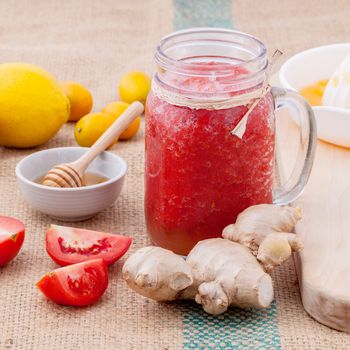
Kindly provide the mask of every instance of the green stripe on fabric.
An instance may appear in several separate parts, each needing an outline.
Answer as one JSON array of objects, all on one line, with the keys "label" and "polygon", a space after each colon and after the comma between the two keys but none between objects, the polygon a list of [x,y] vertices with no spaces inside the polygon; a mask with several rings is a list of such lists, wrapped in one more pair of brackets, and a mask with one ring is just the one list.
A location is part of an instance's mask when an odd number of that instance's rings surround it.
[{"label": "green stripe on fabric", "polygon": [[193,302],[185,302],[184,307],[184,350],[198,349],[213,350],[240,350],[259,349],[263,350],[272,349],[277,350],[281,349],[277,321],[276,303],[274,302],[269,309],[245,309],[233,308],[221,315],[217,316],[208,315],[200,307]]},{"label": "green stripe on fabric", "polygon": [[[231,309],[222,315],[216,316],[209,315],[204,312],[201,307],[194,302],[184,302],[183,306],[184,338],[184,349],[227,350],[273,349],[277,350],[281,349],[277,318],[276,302],[274,302],[270,308],[265,310],[253,309],[244,310],[236,308]],[[173,0],[174,10],[174,29],[177,30],[194,27],[217,27],[234,28],[232,16],[232,0]]]},{"label": "green stripe on fabric", "polygon": [[173,0],[174,8],[174,29],[177,30],[193,27],[211,27],[232,28],[234,27],[232,17],[232,0]]}]

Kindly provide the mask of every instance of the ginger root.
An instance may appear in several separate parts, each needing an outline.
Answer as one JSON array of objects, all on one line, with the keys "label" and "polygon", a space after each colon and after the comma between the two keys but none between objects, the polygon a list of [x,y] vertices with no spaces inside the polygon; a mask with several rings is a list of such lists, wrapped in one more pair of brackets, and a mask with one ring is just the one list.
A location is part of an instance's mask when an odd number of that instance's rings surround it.
[{"label": "ginger root", "polygon": [[168,301],[178,299],[194,299],[208,313],[215,315],[225,312],[229,306],[267,308],[273,300],[273,287],[272,280],[268,272],[288,259],[292,252],[302,249],[301,241],[291,232],[301,216],[300,208],[281,207],[263,204],[248,208],[239,215],[235,224],[227,226],[223,232],[223,238],[206,239],[197,243],[185,259],[168,250],[158,247],[145,247],[140,249],[128,258],[123,267],[123,276],[130,288],[144,296],[159,301]]},{"label": "ginger root", "polygon": [[193,286],[197,291],[195,297],[195,301],[203,306],[203,309],[210,314],[220,314],[227,310],[228,306],[233,305],[241,307],[250,307],[265,308],[269,306],[273,299],[273,289],[271,277],[264,270],[247,248],[237,243],[231,242],[221,238],[201,240],[192,250],[186,260],[187,264],[191,267],[193,276]]},{"label": "ginger root", "polygon": [[266,271],[271,271],[275,266],[279,266],[291,256],[292,252],[299,251],[303,248],[301,241],[296,235],[291,233],[295,225],[301,218],[301,209],[287,206],[281,206],[264,204],[249,207],[238,215],[236,223],[229,225],[224,228],[222,237],[237,242],[249,248],[263,266]]},{"label": "ginger root", "polygon": [[169,301],[177,299],[179,293],[193,283],[192,272],[190,267],[181,256],[177,255],[170,251],[159,247],[150,246],[142,248],[137,251],[127,259],[122,269],[123,277],[131,288],[143,296],[159,301]]}]

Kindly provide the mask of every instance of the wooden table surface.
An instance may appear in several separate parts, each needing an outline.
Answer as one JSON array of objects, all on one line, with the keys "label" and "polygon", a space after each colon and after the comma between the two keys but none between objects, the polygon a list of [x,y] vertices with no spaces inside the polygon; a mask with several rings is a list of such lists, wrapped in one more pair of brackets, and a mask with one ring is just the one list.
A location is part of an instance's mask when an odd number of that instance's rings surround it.
[{"label": "wooden table surface", "polygon": [[[297,200],[295,204],[301,207],[303,212],[303,219],[297,227],[296,231],[303,241],[304,249],[300,254],[296,254],[295,258],[303,304],[307,312],[320,322],[334,328],[350,332],[350,150],[318,140],[315,160],[309,181],[303,193]],[[277,113],[278,123],[278,138],[282,156],[284,170],[288,174],[293,166],[298,146],[298,128],[292,119],[288,110],[282,110]],[[276,75],[272,80],[274,84],[279,84]]]}]

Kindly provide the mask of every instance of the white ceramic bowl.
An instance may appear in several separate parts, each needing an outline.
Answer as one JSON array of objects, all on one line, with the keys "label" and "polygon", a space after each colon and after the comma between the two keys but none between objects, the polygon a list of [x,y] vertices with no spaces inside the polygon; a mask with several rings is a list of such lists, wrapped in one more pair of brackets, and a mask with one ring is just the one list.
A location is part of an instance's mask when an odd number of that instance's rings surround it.
[{"label": "white ceramic bowl", "polygon": [[127,167],[125,161],[120,157],[109,152],[104,152],[93,161],[87,170],[109,178],[109,180],[99,184],[77,188],[53,188],[41,185],[33,181],[44,175],[54,166],[63,163],[71,162],[77,159],[87,151],[87,148],[77,147],[65,147],[45,150],[34,153],[26,157],[19,162],[16,167],[16,174],[22,194],[26,201],[34,208],[54,218],[65,221],[78,221],[87,219],[113,204],[119,195],[121,191]]},{"label": "white ceramic bowl", "polygon": [[[343,43],[318,47],[304,51],[292,57],[282,65],[279,75],[279,80],[283,87],[297,91],[322,79],[329,79],[346,56],[350,54],[350,43]],[[350,147],[350,110],[336,107],[326,106],[318,106],[313,108],[317,124],[318,137],[323,140],[338,145],[346,147]]]}]

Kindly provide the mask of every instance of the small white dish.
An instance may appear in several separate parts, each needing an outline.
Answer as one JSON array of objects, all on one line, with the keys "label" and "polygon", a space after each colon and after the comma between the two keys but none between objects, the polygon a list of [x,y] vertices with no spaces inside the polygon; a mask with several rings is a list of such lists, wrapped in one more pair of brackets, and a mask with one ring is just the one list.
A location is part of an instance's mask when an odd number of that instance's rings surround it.
[{"label": "small white dish", "polygon": [[125,161],[118,156],[109,152],[104,152],[94,160],[86,171],[95,173],[108,178],[108,181],[98,184],[84,187],[74,188],[56,188],[44,186],[39,184],[34,181],[44,175],[55,165],[74,161],[84,154],[88,149],[80,147],[63,147],[45,150],[34,153],[26,157],[19,162],[16,167],[16,174],[21,191],[24,198],[32,207],[56,219],[64,221],[81,221],[89,218],[112,205],[118,197],[122,188],[127,167]]},{"label": "small white dish", "polygon": [[[283,87],[296,91],[300,91],[301,89],[318,81],[324,79],[329,79],[346,56],[350,54],[350,43],[337,44],[318,47],[304,51],[292,57],[283,64],[279,73],[279,80]],[[317,106],[313,108],[317,125],[318,137],[323,140],[344,147],[350,147],[350,110],[338,107],[324,106]]]}]

